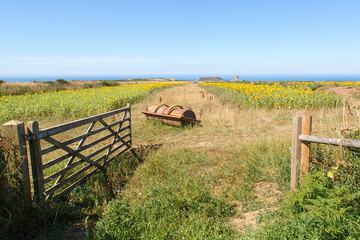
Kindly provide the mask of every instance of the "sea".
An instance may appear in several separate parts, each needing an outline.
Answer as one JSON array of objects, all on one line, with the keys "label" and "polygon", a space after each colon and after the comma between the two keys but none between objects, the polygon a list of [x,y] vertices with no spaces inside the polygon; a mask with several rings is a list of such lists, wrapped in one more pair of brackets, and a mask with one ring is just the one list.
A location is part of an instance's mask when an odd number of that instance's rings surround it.
[{"label": "sea", "polygon": [[182,74],[184,75],[176,74],[137,74],[131,75],[44,75],[10,76],[0,76],[0,80],[8,82],[22,82],[45,81],[54,81],[58,79],[71,80],[87,81],[88,80],[118,80],[125,79],[148,78],[170,78],[178,80],[195,81],[201,77],[220,77],[224,80],[228,81],[233,79],[237,75],[240,77],[238,78],[248,81],[360,81],[360,75],[251,75],[231,74],[221,74],[217,75],[211,74]]}]

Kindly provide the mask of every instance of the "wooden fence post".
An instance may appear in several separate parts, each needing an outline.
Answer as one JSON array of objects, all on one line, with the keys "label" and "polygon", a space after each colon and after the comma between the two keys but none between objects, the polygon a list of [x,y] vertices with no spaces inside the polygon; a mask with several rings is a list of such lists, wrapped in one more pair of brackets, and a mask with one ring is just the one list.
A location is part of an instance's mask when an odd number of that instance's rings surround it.
[{"label": "wooden fence post", "polygon": [[20,147],[17,149],[14,157],[19,157],[22,163],[21,166],[22,181],[25,201],[31,202],[31,190],[29,170],[27,151],[25,135],[25,127],[23,122],[16,120],[12,120],[2,125],[4,132],[5,137],[10,139],[13,144]]},{"label": "wooden fence post", "polygon": [[[301,167],[300,180],[302,180],[304,176],[304,173],[309,173],[310,167],[310,143],[302,143],[301,148]],[[304,115],[302,121],[302,135],[311,135],[312,125],[312,116],[310,115]]]},{"label": "wooden fence post", "polygon": [[[29,145],[31,162],[33,180],[34,190],[34,200],[40,200],[40,201],[45,199],[44,192],[45,190],[43,173],[41,152],[40,139],[33,139],[29,141]],[[27,125],[27,130],[29,135],[35,135],[39,133],[39,126],[37,121],[30,121]]]},{"label": "wooden fence post", "polygon": [[296,187],[297,181],[297,164],[300,160],[301,156],[301,142],[299,139],[300,134],[301,136],[302,126],[302,117],[301,115],[297,115],[293,117],[293,134],[292,139],[291,160],[291,188],[293,191]]},{"label": "wooden fence post", "polygon": [[130,147],[132,147],[132,136],[131,121],[131,106],[129,102],[127,105],[128,108],[129,106],[129,124],[130,130],[129,128],[130,133],[129,131],[130,135]]}]

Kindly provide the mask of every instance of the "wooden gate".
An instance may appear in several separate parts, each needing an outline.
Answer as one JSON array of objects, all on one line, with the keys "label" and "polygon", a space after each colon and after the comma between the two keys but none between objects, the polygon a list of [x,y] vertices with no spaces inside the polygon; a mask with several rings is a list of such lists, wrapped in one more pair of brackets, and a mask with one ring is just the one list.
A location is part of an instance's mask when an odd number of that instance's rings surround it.
[{"label": "wooden gate", "polygon": [[[87,178],[99,170],[105,172],[104,166],[113,160],[120,154],[131,148],[132,144],[131,131],[131,118],[130,103],[125,108],[86,118],[63,124],[45,129],[40,129],[37,121],[28,122],[26,139],[29,144],[33,185],[34,199],[39,200],[46,200],[50,198],[58,198],[69,192]],[[76,133],[69,133],[72,131]]]}]

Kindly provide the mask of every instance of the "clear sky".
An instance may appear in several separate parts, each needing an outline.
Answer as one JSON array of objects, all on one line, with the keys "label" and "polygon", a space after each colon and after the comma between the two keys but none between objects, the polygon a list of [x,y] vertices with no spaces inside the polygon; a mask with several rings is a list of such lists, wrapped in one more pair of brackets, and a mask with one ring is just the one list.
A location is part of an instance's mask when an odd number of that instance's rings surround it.
[{"label": "clear sky", "polygon": [[204,0],[64,0],[2,0],[0,6],[0,76],[36,74],[42,75],[61,74],[92,75],[110,74],[263,74],[360,74],[360,0],[224,0],[220,1]]}]

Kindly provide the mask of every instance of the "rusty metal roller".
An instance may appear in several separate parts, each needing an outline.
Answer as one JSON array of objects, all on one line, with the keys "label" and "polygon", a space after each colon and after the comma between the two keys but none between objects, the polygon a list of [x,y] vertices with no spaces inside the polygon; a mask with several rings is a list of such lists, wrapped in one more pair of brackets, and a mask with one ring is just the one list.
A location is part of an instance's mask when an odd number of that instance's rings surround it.
[{"label": "rusty metal roller", "polygon": [[196,120],[196,116],[194,112],[192,110],[188,110],[184,109],[179,105],[173,105],[169,107],[168,105],[164,104],[160,104],[156,106],[151,106],[149,107],[144,111],[141,112],[146,115],[148,119],[154,119],[159,120],[168,125],[176,126],[181,127],[188,124],[193,124],[200,123],[200,121]]}]

